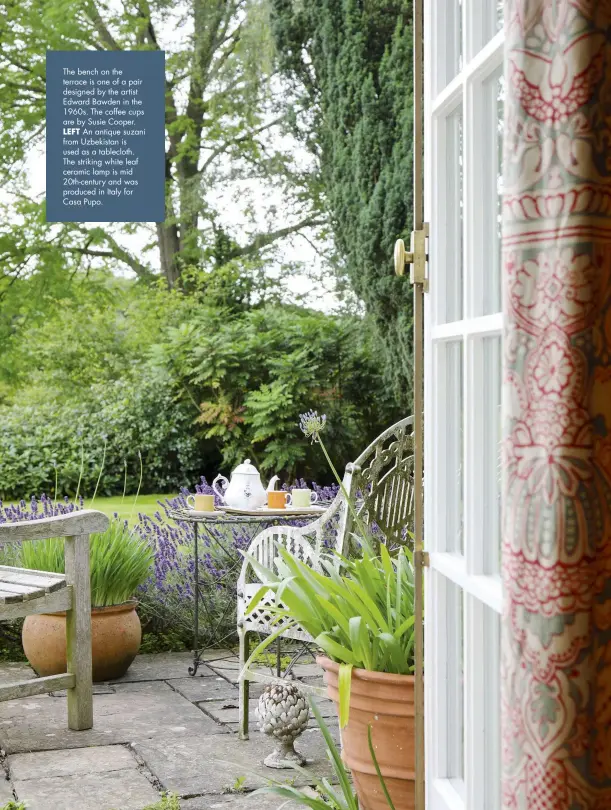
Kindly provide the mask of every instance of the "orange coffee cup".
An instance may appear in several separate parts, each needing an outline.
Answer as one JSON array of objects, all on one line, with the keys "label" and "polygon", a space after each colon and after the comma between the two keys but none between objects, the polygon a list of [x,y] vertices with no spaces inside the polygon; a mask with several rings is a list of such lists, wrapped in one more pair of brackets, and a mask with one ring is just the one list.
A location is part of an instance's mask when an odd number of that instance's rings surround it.
[{"label": "orange coffee cup", "polygon": [[286,507],[287,492],[282,491],[271,491],[267,493],[267,499],[268,507],[274,509],[282,509]]}]

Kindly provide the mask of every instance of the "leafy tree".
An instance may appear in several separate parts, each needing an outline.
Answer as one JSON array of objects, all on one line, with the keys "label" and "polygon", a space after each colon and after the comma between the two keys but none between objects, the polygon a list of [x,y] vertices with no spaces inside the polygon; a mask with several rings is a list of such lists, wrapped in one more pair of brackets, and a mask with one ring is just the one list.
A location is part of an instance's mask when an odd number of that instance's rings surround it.
[{"label": "leafy tree", "polygon": [[299,414],[312,407],[328,415],[329,443],[340,467],[360,452],[374,436],[398,416],[395,404],[385,389],[369,322],[359,317],[331,316],[316,311],[281,305],[269,305],[232,316],[218,310],[197,309],[189,321],[170,331],[166,342],[156,348],[156,360],[170,368],[173,376],[181,381],[183,394],[199,409],[195,419],[205,439],[216,444],[228,470],[247,456],[253,458],[261,469],[268,472],[283,472],[288,480],[300,475],[323,481],[328,475],[324,459],[298,431]]},{"label": "leafy tree", "polygon": [[346,273],[377,324],[392,387],[404,407],[410,407],[412,383],[411,310],[411,286],[394,275],[392,261],[394,241],[399,237],[408,238],[411,230],[412,188],[412,55],[411,0],[272,0],[272,21],[280,65],[301,101],[293,118],[294,129],[319,162],[338,252],[343,256]]},{"label": "leafy tree", "polygon": [[[128,268],[144,281],[151,281],[159,265],[169,287],[182,284],[184,271],[192,267],[214,269],[230,261],[260,255],[288,235],[322,225],[319,182],[310,171],[297,164],[281,144],[287,108],[282,87],[273,76],[266,0],[181,0],[176,4],[163,0],[129,0],[119,5],[97,0],[0,0],[0,177],[7,199],[0,207],[0,294],[16,275],[22,277],[36,268],[107,266]],[[27,187],[24,161],[37,151],[45,134],[45,50],[147,50],[163,48],[166,52],[166,221],[153,226],[137,225],[93,226],[82,223],[46,224],[43,203]],[[279,227],[274,203],[261,203],[266,226],[261,230],[261,217],[247,191],[252,180],[265,182],[283,196],[283,224]],[[222,206],[229,205],[250,223],[245,235],[230,230],[222,221]],[[238,184],[239,198],[222,202],[220,195]],[[138,231],[144,249],[135,250],[129,236]]]},{"label": "leafy tree", "polygon": [[162,284],[150,287],[97,271],[88,275],[78,274],[69,278],[67,273],[55,274],[35,273],[25,279],[16,279],[0,306],[0,332],[3,350],[0,354],[0,403],[24,405],[83,401],[92,385],[116,382],[121,379],[129,379],[139,374],[148,356],[148,347],[159,340],[169,326],[179,323],[198,302],[197,298],[169,290]]}]

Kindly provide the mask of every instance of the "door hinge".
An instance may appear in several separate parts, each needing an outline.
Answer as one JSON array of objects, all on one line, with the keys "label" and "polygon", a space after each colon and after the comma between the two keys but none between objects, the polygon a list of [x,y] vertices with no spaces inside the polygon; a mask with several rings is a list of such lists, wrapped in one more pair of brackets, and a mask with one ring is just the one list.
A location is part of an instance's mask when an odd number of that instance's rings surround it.
[{"label": "door hinge", "polygon": [[428,292],[428,279],[426,269],[428,260],[427,245],[427,239],[429,235],[429,227],[428,223],[424,223],[422,229],[412,231],[411,239],[411,251],[407,253],[403,239],[398,239],[395,244],[394,257],[395,271],[398,276],[403,276],[405,271],[406,264],[410,264],[410,282],[413,284],[422,284],[424,292]]},{"label": "door hinge", "polygon": [[414,558],[419,557],[422,567],[426,568],[430,567],[430,559],[429,552],[421,549],[419,549],[414,551]]}]

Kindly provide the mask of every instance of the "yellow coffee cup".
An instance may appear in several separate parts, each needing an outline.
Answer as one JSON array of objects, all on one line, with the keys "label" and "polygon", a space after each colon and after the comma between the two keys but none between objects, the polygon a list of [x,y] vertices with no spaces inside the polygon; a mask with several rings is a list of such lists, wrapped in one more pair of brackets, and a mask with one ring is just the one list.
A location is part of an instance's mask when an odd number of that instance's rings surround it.
[{"label": "yellow coffee cup", "polygon": [[214,495],[210,494],[198,494],[200,493],[187,496],[187,504],[191,510],[205,512],[213,512],[215,508]]}]

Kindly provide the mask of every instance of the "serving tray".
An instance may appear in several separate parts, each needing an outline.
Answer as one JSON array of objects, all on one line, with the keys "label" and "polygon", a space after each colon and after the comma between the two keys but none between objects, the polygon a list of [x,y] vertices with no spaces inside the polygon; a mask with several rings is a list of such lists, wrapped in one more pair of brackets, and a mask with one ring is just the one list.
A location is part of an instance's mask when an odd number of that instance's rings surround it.
[{"label": "serving tray", "polygon": [[223,507],[223,511],[228,514],[244,515],[251,516],[279,516],[290,515],[294,516],[303,515],[317,515],[323,513],[326,508],[325,506],[311,505],[313,506],[300,508],[288,506],[284,508],[279,508],[261,507],[253,510]]},{"label": "serving tray", "polygon": [[194,517],[211,517],[222,513],[226,510],[222,508],[216,508],[211,511],[205,511],[190,509],[192,508],[188,507],[180,511]]}]

